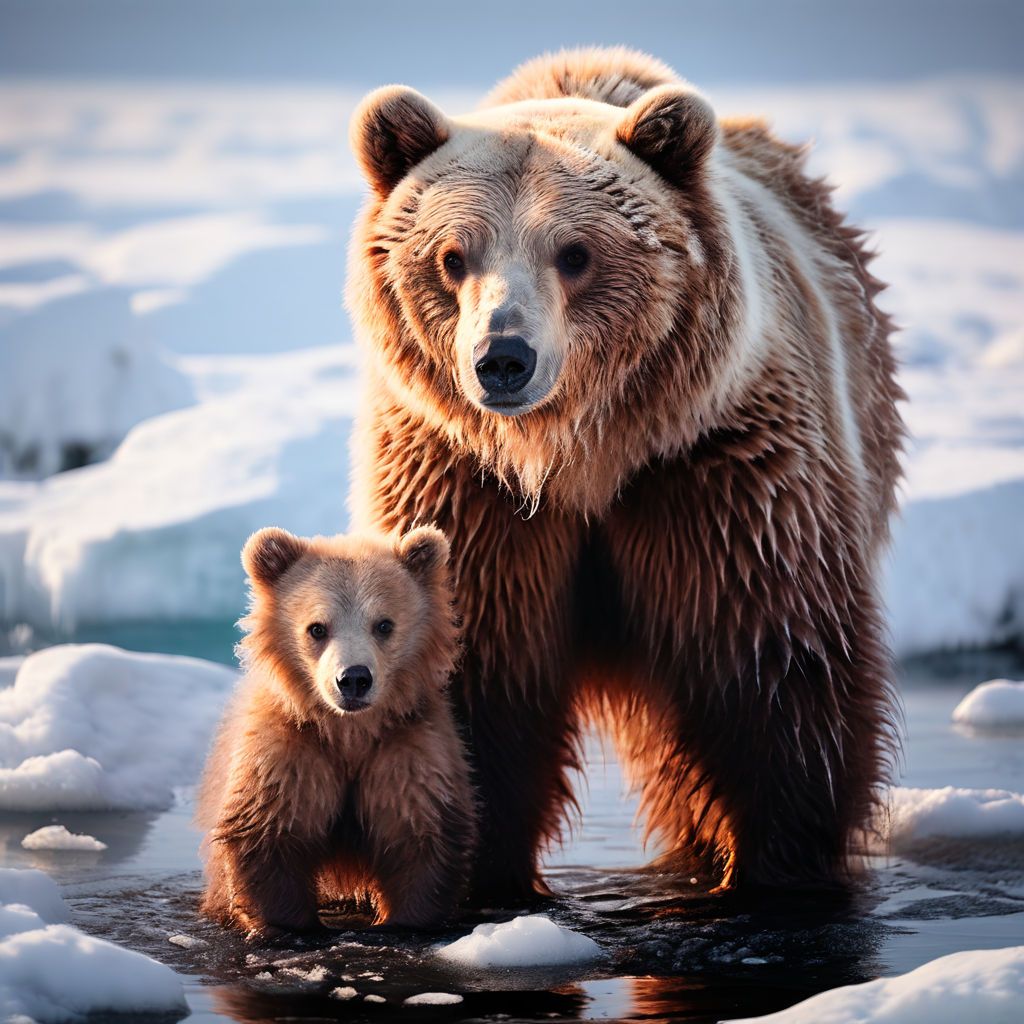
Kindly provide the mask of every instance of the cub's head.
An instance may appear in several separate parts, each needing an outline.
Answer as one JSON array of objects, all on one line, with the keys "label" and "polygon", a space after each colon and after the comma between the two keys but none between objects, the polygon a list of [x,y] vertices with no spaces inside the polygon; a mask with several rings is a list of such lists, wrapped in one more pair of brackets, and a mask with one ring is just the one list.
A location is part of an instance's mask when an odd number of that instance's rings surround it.
[{"label": "cub's head", "polygon": [[449,546],[444,533],[432,527],[418,527],[398,539],[355,535],[303,539],[275,527],[256,532],[245,545],[241,558],[252,587],[252,610],[243,624],[249,632],[242,645],[243,658],[251,664],[265,668],[282,689],[297,716],[306,719],[325,709],[340,715],[382,713],[404,714],[415,709],[426,689],[443,687],[453,665],[457,646],[447,569]]},{"label": "cub's head", "polygon": [[651,431],[664,430],[670,416],[699,421],[707,405],[728,255],[719,212],[709,190],[711,159],[720,139],[717,120],[706,100],[683,82],[650,88],[625,109],[583,98],[527,100],[452,119],[412,88],[393,86],[372,93],[353,116],[352,147],[373,192],[352,252],[350,302],[385,378],[403,401],[503,475],[512,475],[529,495],[550,475],[571,466],[593,478],[601,473],[580,464],[596,453],[613,462],[616,444],[653,454]]}]

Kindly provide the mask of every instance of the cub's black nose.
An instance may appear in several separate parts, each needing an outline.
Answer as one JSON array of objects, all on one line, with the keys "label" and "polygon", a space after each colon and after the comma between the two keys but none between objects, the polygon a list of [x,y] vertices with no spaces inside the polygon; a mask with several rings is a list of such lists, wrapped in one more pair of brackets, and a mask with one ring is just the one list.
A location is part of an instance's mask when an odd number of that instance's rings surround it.
[{"label": "cub's black nose", "polygon": [[341,696],[346,699],[362,699],[372,687],[372,675],[368,667],[364,665],[356,665],[346,668],[336,680]]},{"label": "cub's black nose", "polygon": [[519,336],[488,334],[474,349],[474,366],[481,385],[489,395],[513,395],[522,390],[532,377],[536,366],[536,352]]}]

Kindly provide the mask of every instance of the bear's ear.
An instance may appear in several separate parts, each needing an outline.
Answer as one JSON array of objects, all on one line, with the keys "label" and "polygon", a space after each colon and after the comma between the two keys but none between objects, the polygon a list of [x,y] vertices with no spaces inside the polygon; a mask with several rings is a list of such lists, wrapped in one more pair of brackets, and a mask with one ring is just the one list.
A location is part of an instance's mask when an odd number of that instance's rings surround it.
[{"label": "bear's ear", "polygon": [[719,137],[719,127],[713,109],[704,97],[685,85],[662,85],[649,90],[627,108],[616,130],[617,139],[672,184],[683,185],[702,167]]},{"label": "bear's ear", "polygon": [[380,194],[386,196],[411,169],[441,146],[451,135],[451,126],[444,114],[416,90],[403,86],[389,86],[376,90],[367,96],[353,114],[350,127],[350,139],[353,151],[367,180]]},{"label": "bear's ear", "polygon": [[265,528],[251,535],[243,549],[241,558],[244,569],[253,582],[272,586],[300,558],[307,548],[307,542],[282,529],[276,528]]},{"label": "bear's ear", "polygon": [[433,526],[423,526],[412,529],[399,539],[396,548],[397,556],[415,578],[425,578],[447,564],[450,552],[449,542],[445,534],[439,529]]}]

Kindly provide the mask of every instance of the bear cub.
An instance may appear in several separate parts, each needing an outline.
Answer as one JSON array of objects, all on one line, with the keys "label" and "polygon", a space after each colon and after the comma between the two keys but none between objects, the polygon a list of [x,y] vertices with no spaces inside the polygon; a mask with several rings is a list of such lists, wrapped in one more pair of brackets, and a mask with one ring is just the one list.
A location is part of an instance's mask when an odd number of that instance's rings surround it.
[{"label": "bear cub", "polygon": [[370,535],[300,538],[274,527],[256,532],[245,545],[241,558],[251,584],[251,606],[239,652],[245,675],[220,727],[200,788],[199,820],[206,830],[207,884],[202,910],[213,918],[259,939],[319,928],[318,902],[342,899],[371,902],[377,924],[415,928],[437,927],[454,912],[468,877],[476,833],[476,810],[465,753],[444,692],[460,646],[448,575],[449,542],[440,530],[424,525],[396,539]]}]

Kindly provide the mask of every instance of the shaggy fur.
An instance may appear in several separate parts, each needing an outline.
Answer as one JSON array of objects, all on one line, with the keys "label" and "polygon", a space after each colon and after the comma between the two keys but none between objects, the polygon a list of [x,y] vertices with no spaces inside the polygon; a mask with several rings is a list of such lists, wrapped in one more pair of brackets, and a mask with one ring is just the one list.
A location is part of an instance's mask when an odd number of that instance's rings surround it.
[{"label": "shaggy fur", "polygon": [[[353,119],[353,149],[376,191],[361,215],[352,249],[349,302],[370,359],[370,397],[361,415],[352,511],[361,523],[390,531],[434,519],[452,536],[455,590],[468,650],[454,688],[485,802],[475,888],[479,899],[516,899],[539,889],[537,850],[560,832],[583,717],[605,724],[641,794],[648,827],[674,859],[703,858],[724,884],[820,884],[843,880],[894,750],[889,666],[874,570],[892,509],[902,431],[892,355],[861,235],[832,208],[828,186],[805,175],[802,151],[779,142],[760,121],[719,122],[707,101],[662,65],[638,53],[594,50],[541,57],[498,86],[481,112],[452,120],[413,90],[394,87],[369,96]],[[488,330],[524,336],[537,353],[537,369],[517,410],[491,409],[473,375],[473,346]],[[558,255],[575,243],[590,253],[582,273],[563,273]],[[382,136],[401,150],[381,160]],[[411,169],[391,186],[395,164]]]},{"label": "shaggy fur", "polygon": [[[240,651],[247,674],[217,738],[201,787],[199,821],[209,832],[205,912],[216,920],[258,936],[317,928],[317,900],[369,897],[379,923],[417,927],[435,926],[448,918],[464,889],[475,837],[475,810],[464,753],[444,691],[455,662],[457,643],[446,565],[449,544],[437,529],[419,527],[396,543],[370,536],[300,539],[274,528],[253,535],[242,554],[254,597]],[[342,669],[359,664],[372,670],[373,681],[364,710],[344,711],[335,679]],[[374,629],[385,619],[395,627],[387,636]],[[323,639],[309,634],[313,622],[325,627]]]}]

